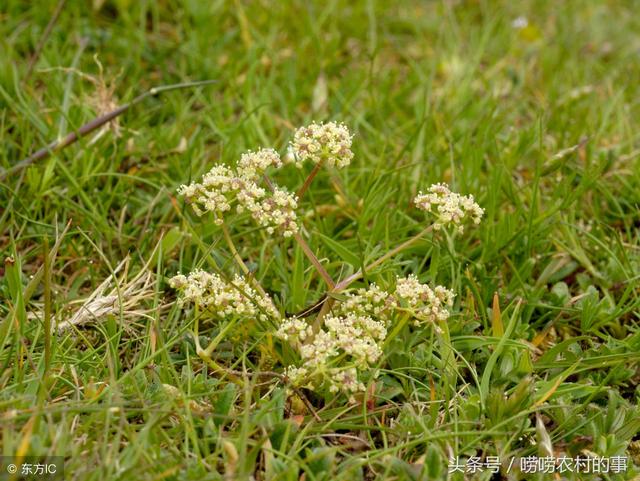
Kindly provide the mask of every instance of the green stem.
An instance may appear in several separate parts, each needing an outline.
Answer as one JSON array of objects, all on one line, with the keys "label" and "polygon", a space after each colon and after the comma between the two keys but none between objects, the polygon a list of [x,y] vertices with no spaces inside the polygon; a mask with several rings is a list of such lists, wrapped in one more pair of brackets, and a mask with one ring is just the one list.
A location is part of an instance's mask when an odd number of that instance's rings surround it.
[{"label": "green stem", "polygon": [[390,334],[386,338],[384,342],[384,347],[387,347],[392,340],[399,335],[402,330],[407,324],[410,317],[410,313],[406,313],[394,327]]},{"label": "green stem", "polygon": [[45,367],[44,378],[47,379],[49,375],[51,356],[51,335],[52,331],[51,326],[51,260],[49,254],[49,245],[48,236],[45,234],[44,241],[44,295],[44,353]]},{"label": "green stem", "polygon": [[[328,294],[338,293],[346,288],[351,284],[362,277],[364,273],[370,271],[390,258],[396,255],[416,242],[433,229],[432,224],[419,233],[385,254],[370,264],[338,283]],[[315,320],[313,326],[314,332],[318,332],[323,318],[330,310],[336,300],[331,295],[327,295]]]},{"label": "green stem", "polygon": [[387,260],[409,247],[419,240],[433,229],[433,225],[430,225],[414,236],[388,252],[364,268],[359,270],[336,285],[332,293],[336,293],[346,289],[349,285],[362,277],[364,273],[370,271]]},{"label": "green stem", "polygon": [[[299,233],[295,233],[293,236],[295,240],[300,246],[307,257],[328,286],[331,291],[335,286],[335,282],[324,268],[317,257],[303,238]],[[263,178],[268,188],[273,192],[274,190],[273,184],[267,175],[265,174]]]},{"label": "green stem", "polygon": [[193,331],[195,344],[196,346],[196,351],[198,354],[203,351],[200,344],[199,337],[199,315],[197,311],[197,306],[196,308],[194,324],[194,329]]},{"label": "green stem", "polygon": [[224,222],[221,226],[225,240],[231,252],[234,259],[242,271],[244,275],[253,285],[259,293],[261,295],[264,297],[268,297],[266,293],[263,289],[259,282],[251,274],[251,272],[245,264],[242,258],[236,248],[229,231],[227,226]]},{"label": "green stem", "polygon": [[230,321],[222,328],[218,334],[209,344],[206,349],[202,351],[205,356],[209,358],[215,349],[225,336],[235,325],[237,321],[237,318]]},{"label": "green stem", "polygon": [[235,324],[236,320],[230,321],[209,344],[206,349],[202,349],[199,338],[199,315],[196,311],[196,317],[194,323],[194,331],[193,331],[196,348],[196,352],[198,356],[204,362],[214,371],[220,373],[228,375],[234,383],[242,385],[242,381],[237,376],[221,366],[210,357],[217,346],[227,333]]}]

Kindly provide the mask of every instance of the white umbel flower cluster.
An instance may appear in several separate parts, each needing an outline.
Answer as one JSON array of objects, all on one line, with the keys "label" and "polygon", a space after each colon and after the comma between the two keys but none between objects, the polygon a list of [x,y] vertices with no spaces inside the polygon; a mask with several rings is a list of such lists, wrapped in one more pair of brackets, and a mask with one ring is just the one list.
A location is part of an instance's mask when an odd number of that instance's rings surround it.
[{"label": "white umbel flower cluster", "polygon": [[295,133],[291,147],[296,160],[299,163],[309,160],[316,164],[323,162],[331,166],[341,168],[349,165],[354,155],[351,149],[352,137],[347,127],[343,124],[331,121],[326,123],[313,123],[307,126],[299,128]]},{"label": "white umbel flower cluster", "polygon": [[[365,391],[366,387],[358,378],[358,369],[355,367],[341,367],[339,368],[328,368],[322,372],[328,383],[330,392],[335,393],[341,391],[350,396],[350,400],[354,401],[352,395],[356,393]],[[309,377],[313,371],[308,366],[300,367],[290,366],[284,369],[284,373],[292,384],[312,389],[316,388],[313,383],[309,383]]]},{"label": "white umbel flower cluster", "polygon": [[415,275],[397,278],[395,289],[389,292],[372,283],[368,288],[361,288],[347,295],[334,309],[334,315],[324,317],[324,327],[315,334],[307,321],[293,317],[283,321],[276,335],[296,346],[304,364],[300,367],[290,366],[286,371],[289,378],[294,384],[317,390],[324,384],[333,392],[341,391],[349,394],[364,390],[364,384],[359,380],[365,372],[372,369],[381,356],[388,328],[397,313],[410,315],[414,325],[445,320],[449,317],[449,309],[453,304],[454,296],[453,292],[441,286],[431,287],[420,282]]},{"label": "white umbel flower cluster", "polygon": [[237,171],[225,166],[219,165],[203,176],[202,182],[180,186],[178,193],[185,196],[189,201],[197,215],[202,215],[206,212],[212,212],[215,216],[215,223],[219,225],[223,223],[223,216],[235,205],[238,213],[247,211],[258,225],[265,227],[268,233],[272,234],[277,230],[287,237],[299,232],[295,210],[297,206],[297,198],[285,189],[275,186],[271,192],[256,183],[268,167],[282,167],[282,162],[278,154],[272,149],[262,149],[257,152],[250,152],[243,155],[239,161]]},{"label": "white umbel flower cluster", "polygon": [[451,191],[447,185],[443,183],[439,183],[431,186],[426,194],[421,192],[414,198],[414,204],[420,209],[434,214],[437,219],[433,225],[436,230],[451,225],[457,228],[459,232],[463,233],[464,229],[463,222],[470,217],[475,224],[479,224],[485,211],[474,200],[472,195],[465,196]]},{"label": "white umbel flower cluster", "polygon": [[[358,369],[369,369],[382,356],[382,346],[387,333],[386,322],[374,319],[369,316],[363,316],[352,313],[344,316],[329,316],[325,318],[323,328],[314,335],[308,325],[302,320],[295,318],[285,320],[276,334],[279,337],[297,345],[304,365],[298,368],[292,366],[287,369],[287,375],[294,384],[307,382],[307,386],[315,390],[325,383],[331,392],[344,391],[350,393],[364,390],[364,384],[358,380]],[[343,366],[335,366],[338,359]],[[348,369],[348,375],[343,374]]]},{"label": "white umbel flower cluster", "polygon": [[201,216],[206,212],[212,212],[216,214],[216,223],[222,223],[221,215],[231,209],[232,195],[238,188],[238,180],[234,180],[234,175],[232,170],[222,164],[214,167],[202,177],[202,183],[192,183],[189,185],[183,185],[178,188],[178,193],[186,197],[191,203],[192,207],[197,215]]},{"label": "white umbel flower cluster", "polygon": [[297,205],[297,201],[294,195],[279,187],[274,186],[273,191],[268,194],[266,190],[258,186],[252,182],[247,182],[244,188],[239,190],[237,196],[238,203],[237,212],[248,211],[256,222],[267,229],[268,234],[273,234],[278,228],[286,238],[298,232],[297,218],[295,212]]},{"label": "white umbel flower cluster", "polygon": [[312,327],[303,319],[295,317],[291,317],[284,320],[276,333],[277,336],[286,341],[290,341],[294,342],[298,341],[303,342],[312,337],[313,335]]},{"label": "white umbel flower cluster", "polygon": [[361,315],[367,315],[379,319],[388,320],[397,304],[394,296],[381,288],[372,282],[367,288],[360,288],[353,292],[347,293],[344,300],[340,302],[336,309],[341,315],[345,315],[349,313],[355,313]]},{"label": "white umbel flower cluster", "polygon": [[386,337],[387,331],[386,326],[386,322],[377,320],[370,317],[353,314],[349,314],[345,316],[336,316],[325,318],[325,327],[330,334],[336,339],[338,344],[343,351],[354,359],[355,363],[359,366],[366,367],[376,362],[382,354],[382,348],[381,343]]},{"label": "white umbel flower cluster", "polygon": [[303,367],[289,366],[284,369],[284,374],[289,380],[293,385],[300,386],[304,385],[309,374],[308,368]]},{"label": "white umbel flower cluster", "polygon": [[329,373],[333,381],[330,388],[331,393],[340,391],[351,393],[361,392],[365,390],[365,385],[358,380],[358,371],[354,366],[349,368],[341,369],[334,369]]},{"label": "white umbel flower cluster", "polygon": [[236,275],[231,282],[227,282],[215,273],[209,273],[200,269],[196,269],[187,276],[177,275],[169,280],[169,285],[179,291],[178,306],[182,306],[193,303],[212,314],[218,319],[223,319],[235,317],[250,318],[256,318],[263,321],[273,318],[278,319],[280,316],[271,299],[256,292],[242,276]]},{"label": "white umbel flower cluster", "polygon": [[269,167],[279,168],[282,167],[283,163],[278,153],[274,149],[266,148],[254,152],[250,151],[242,155],[237,165],[238,174],[246,178],[256,179],[263,174],[264,174]]},{"label": "white umbel flower cluster", "polygon": [[398,277],[396,285],[395,296],[400,307],[405,307],[414,315],[414,324],[418,325],[422,322],[426,322],[445,321],[449,316],[449,309],[453,304],[455,294],[450,290],[442,286],[437,286],[433,289],[426,284],[420,283],[417,277],[413,274],[403,278]]}]

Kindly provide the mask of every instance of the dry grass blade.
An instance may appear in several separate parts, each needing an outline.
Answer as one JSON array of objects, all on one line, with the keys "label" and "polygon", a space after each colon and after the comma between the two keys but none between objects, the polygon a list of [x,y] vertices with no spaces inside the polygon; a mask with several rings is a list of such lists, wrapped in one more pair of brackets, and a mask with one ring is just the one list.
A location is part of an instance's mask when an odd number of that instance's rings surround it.
[{"label": "dry grass blade", "polygon": [[[154,274],[145,267],[132,279],[128,279],[129,260],[127,256],[114,270],[113,275],[107,278],[94,290],[90,296],[83,301],[81,306],[69,319],[59,323],[57,327],[58,331],[63,331],[74,326],[79,326],[94,322],[99,322],[109,315],[119,316],[121,312],[123,319],[133,319],[146,316],[148,311],[142,307],[144,301],[151,299],[155,292],[154,288],[155,278]],[[128,328],[128,324],[123,327]],[[120,276],[116,277],[121,272]]]}]

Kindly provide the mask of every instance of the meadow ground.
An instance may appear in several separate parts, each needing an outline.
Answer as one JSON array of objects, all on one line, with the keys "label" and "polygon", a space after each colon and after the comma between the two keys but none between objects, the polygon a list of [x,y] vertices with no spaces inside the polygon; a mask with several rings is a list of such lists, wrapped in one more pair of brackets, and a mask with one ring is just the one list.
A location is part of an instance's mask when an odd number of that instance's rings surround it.
[{"label": "meadow ground", "polygon": [[[0,399],[1,455],[64,456],[67,479],[447,479],[559,479],[559,474],[521,473],[520,457],[589,457],[628,467],[597,474],[564,472],[566,479],[633,479],[640,471],[640,19],[637,2],[599,1],[289,2],[243,1],[3,1],[0,6]],[[200,312],[178,306],[167,279],[198,267],[231,275],[240,270],[211,215],[197,217],[175,190],[221,163],[233,166],[243,152],[263,146],[276,148],[283,156],[297,126],[335,118],[353,131],[354,160],[344,169],[321,169],[297,210],[303,236],[330,276],[342,279],[422,230],[428,218],[411,204],[415,194],[440,181],[465,194],[471,194],[486,211],[481,223],[459,235],[427,235],[351,286],[392,285],[396,276],[415,273],[421,281],[449,287],[456,295],[448,321],[399,328],[376,363],[378,374],[350,402],[347,395],[294,388],[282,374],[288,364],[300,362],[297,352],[274,335],[275,326],[254,319],[226,332],[204,318],[199,326],[202,343],[223,333],[208,365],[197,354],[192,330]],[[271,234],[241,217],[227,226],[242,262],[273,299],[280,314],[295,313],[319,300],[328,289],[296,241]],[[172,91],[144,99],[110,124],[26,168],[10,169],[34,151],[155,86],[215,78],[215,84]],[[311,167],[287,166],[275,175],[280,184],[297,190]],[[492,455],[502,463],[501,475],[490,472]],[[448,473],[456,456],[466,473]]]}]

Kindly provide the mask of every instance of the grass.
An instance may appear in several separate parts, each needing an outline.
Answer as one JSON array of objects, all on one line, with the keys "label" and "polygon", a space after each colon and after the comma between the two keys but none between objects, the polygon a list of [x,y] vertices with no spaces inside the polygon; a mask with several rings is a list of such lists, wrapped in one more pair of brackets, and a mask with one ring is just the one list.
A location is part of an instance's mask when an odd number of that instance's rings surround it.
[{"label": "grass", "polygon": [[[133,107],[97,137],[95,133],[0,181],[0,444],[3,455],[65,456],[67,479],[403,479],[446,479],[450,456],[499,456],[503,462],[529,455],[628,456],[629,471],[600,479],[632,479],[640,474],[640,137],[640,73],[637,4],[631,1],[293,2],[105,1],[65,3],[48,36],[43,35],[58,2],[7,1],[0,8],[0,168],[8,169],[33,152],[155,86],[210,79],[216,84],[164,93]],[[487,212],[480,226],[446,242],[425,238],[360,281],[386,284],[397,274],[417,273],[422,281],[448,285],[457,295],[452,317],[442,329],[404,330],[386,349],[373,397],[353,404],[308,393],[309,407],[280,380],[253,373],[283,370],[282,356],[291,356],[265,325],[251,324],[221,342],[217,362],[241,373],[234,377],[207,370],[198,357],[190,334],[195,316],[178,308],[166,278],[198,266],[231,274],[238,271],[218,226],[192,215],[174,191],[221,161],[232,165],[243,151],[266,145],[283,151],[295,127],[312,120],[339,119],[354,132],[355,159],[346,170],[320,171],[300,208],[309,244],[332,277],[342,279],[423,229],[424,217],[409,206],[417,191],[442,180],[461,193],[472,193]],[[245,223],[230,231],[241,256],[283,312],[296,312],[320,299],[326,287],[294,242],[278,240]],[[309,170],[290,168],[278,180],[292,190],[299,188]],[[524,475],[479,473],[473,479],[556,479],[550,475]],[[64,332],[45,328],[71,319],[77,322]],[[518,16],[529,20],[523,29],[512,25]],[[570,475],[568,479],[599,479],[591,475]]]}]

